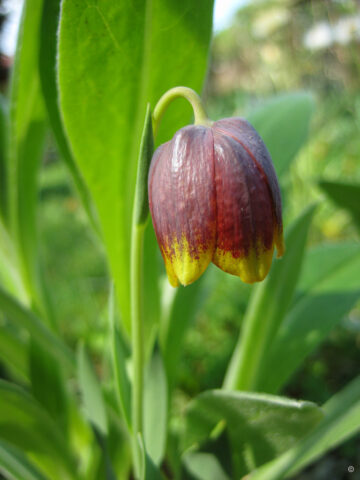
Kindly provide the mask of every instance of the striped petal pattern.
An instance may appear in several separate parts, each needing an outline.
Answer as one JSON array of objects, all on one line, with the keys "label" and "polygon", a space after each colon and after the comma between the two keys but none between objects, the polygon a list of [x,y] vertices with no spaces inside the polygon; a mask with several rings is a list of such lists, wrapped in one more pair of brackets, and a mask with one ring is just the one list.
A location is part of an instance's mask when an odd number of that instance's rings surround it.
[{"label": "striped petal pattern", "polygon": [[172,140],[159,147],[154,154],[149,173],[149,204],[154,227],[170,283],[174,286],[191,284],[203,273],[211,261],[224,271],[239,276],[244,282],[249,283],[263,280],[269,271],[275,245],[279,256],[284,252],[280,190],[270,156],[261,138],[246,120],[239,118],[230,118],[217,121],[211,126],[189,126],[178,131]]}]

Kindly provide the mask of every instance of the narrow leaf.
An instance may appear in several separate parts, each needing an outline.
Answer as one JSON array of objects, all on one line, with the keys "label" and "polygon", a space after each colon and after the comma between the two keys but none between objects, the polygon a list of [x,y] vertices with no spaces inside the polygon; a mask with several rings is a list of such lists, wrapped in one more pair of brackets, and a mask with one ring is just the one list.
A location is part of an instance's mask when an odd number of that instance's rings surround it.
[{"label": "narrow leaf", "polygon": [[38,66],[38,58],[40,41],[39,32],[43,0],[27,0],[24,4],[18,38],[17,47],[12,75],[10,100],[9,151],[8,165],[9,177],[9,202],[11,226],[12,233],[15,239],[20,258],[22,277],[26,288],[38,310],[42,311],[45,303],[39,267],[36,220],[37,202],[37,186],[38,172],[43,152],[43,146],[46,123],[39,83]]},{"label": "narrow leaf", "polygon": [[148,454],[144,446],[143,440],[139,434],[139,439],[138,439],[140,451],[142,456],[142,465],[141,480],[163,480],[163,476],[162,476],[160,471],[153,462],[151,458]]},{"label": "narrow leaf", "polygon": [[316,348],[327,336],[334,327],[351,308],[359,297],[360,290],[353,292],[340,292],[309,294],[299,301],[288,315],[280,329],[277,336],[273,342],[267,355],[267,369],[261,379],[260,383],[264,391],[275,393],[280,390],[308,355],[313,352]]},{"label": "narrow leaf", "polygon": [[267,374],[267,360],[266,353],[280,326],[292,299],[300,273],[304,254],[307,236],[314,211],[314,206],[304,212],[291,226],[285,238],[286,251],[284,257],[274,263],[266,280],[254,288],[245,316],[241,334],[228,369],[224,384],[225,388],[244,390],[253,390],[262,391],[261,378]]},{"label": "narrow leaf", "polygon": [[199,309],[199,297],[203,286],[204,276],[192,284],[184,288],[173,289],[167,282],[163,292],[164,300],[163,317],[161,323],[160,338],[160,342],[163,354],[164,362],[169,388],[171,389],[176,381],[177,377],[178,365],[182,350],[183,340],[188,327],[192,322]]},{"label": "narrow leaf", "polygon": [[167,385],[165,372],[160,352],[156,350],[150,360],[145,377],[144,388],[144,439],[146,448],[148,453],[156,465],[160,464],[164,455],[166,443],[168,409],[167,398]]},{"label": "narrow leaf", "polygon": [[107,435],[108,431],[108,425],[105,405],[99,381],[94,370],[90,360],[85,350],[83,343],[80,343],[77,354],[77,374],[86,416],[90,421],[103,435]]},{"label": "narrow leaf", "polygon": [[0,472],[7,475],[12,479],[17,480],[19,479],[24,480],[46,480],[46,478],[29,460],[23,453],[22,451],[1,440],[0,441]]},{"label": "narrow leaf", "polygon": [[148,196],[148,173],[154,148],[154,144],[152,126],[152,118],[150,106],[148,103],[145,118],[144,126],[141,139],[136,181],[135,192],[134,208],[133,221],[137,224],[144,224],[147,220],[149,211]]},{"label": "narrow leaf", "polygon": [[19,327],[24,328],[42,347],[51,356],[56,359],[67,368],[72,369],[74,366],[74,358],[70,349],[42,323],[36,315],[28,309],[23,306],[14,298],[0,288],[0,310],[6,315],[8,319]]},{"label": "narrow leaf", "polygon": [[60,480],[75,478],[75,463],[67,447],[66,441],[62,434],[62,432],[52,420],[47,413],[32,397],[16,386],[4,381],[0,380],[0,437],[6,441],[14,445],[29,454],[31,454],[33,459],[49,474],[50,478]]},{"label": "narrow leaf", "polygon": [[109,323],[111,335],[110,334],[111,341],[112,363],[115,380],[115,390],[117,399],[129,430],[131,431],[131,385],[126,368],[126,362],[129,352],[124,340],[116,327],[114,297],[114,290],[112,287],[109,297]]}]

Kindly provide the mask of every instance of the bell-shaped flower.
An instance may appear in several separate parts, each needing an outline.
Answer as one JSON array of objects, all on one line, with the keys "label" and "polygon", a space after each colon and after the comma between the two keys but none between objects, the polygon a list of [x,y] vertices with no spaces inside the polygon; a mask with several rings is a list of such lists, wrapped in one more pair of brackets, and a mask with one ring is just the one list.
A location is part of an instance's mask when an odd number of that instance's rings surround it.
[{"label": "bell-shaped flower", "polygon": [[195,125],[182,128],[174,136],[172,140],[162,145],[155,151],[150,167],[148,184],[150,209],[155,231],[171,286],[187,285],[198,279],[211,262],[226,272],[239,276],[246,284],[263,280],[269,271],[275,246],[280,257],[284,250],[280,191],[274,168],[267,148],[255,129],[245,120],[240,118],[228,118],[215,122],[210,126]]}]

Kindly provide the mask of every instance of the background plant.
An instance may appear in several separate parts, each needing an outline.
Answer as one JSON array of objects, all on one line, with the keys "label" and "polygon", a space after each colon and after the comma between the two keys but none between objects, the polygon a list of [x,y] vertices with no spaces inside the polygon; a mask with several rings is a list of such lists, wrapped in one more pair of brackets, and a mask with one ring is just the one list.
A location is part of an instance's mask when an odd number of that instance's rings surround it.
[{"label": "background plant", "polygon": [[[129,478],[132,466],[130,445],[131,349],[129,280],[130,276],[131,219],[139,148],[148,101],[152,108],[166,89],[183,84],[201,92],[206,72],[213,14],[209,2],[122,2],[90,2],[26,0],[9,92],[1,104],[1,160],[0,301],[1,317],[0,350],[2,373],[0,400],[0,469],[5,478],[27,479],[106,478]],[[227,33],[240,35],[242,65],[255,62],[256,83],[241,73],[234,87],[219,95],[213,72],[217,62],[227,60],[225,38],[214,41],[214,61],[207,92],[212,118],[244,112],[263,137],[272,155],[281,182],[284,200],[287,253],[282,260],[276,261],[266,282],[251,288],[213,268],[193,286],[173,290],[166,284],[150,221],[145,232],[144,324],[146,343],[144,438],[139,444],[144,453],[143,478],[240,478],[273,479],[292,475],[358,432],[360,416],[360,379],[355,377],[356,366],[330,391],[323,371],[351,361],[350,353],[358,348],[345,332],[358,332],[358,315],[360,247],[358,241],[358,170],[354,155],[357,139],[356,62],[351,54],[352,43],[344,47],[346,79],[320,85],[321,72],[312,70],[327,61],[318,52],[311,59],[298,43],[292,17],[308,25],[323,13],[289,2],[275,18],[289,18],[255,43],[252,29],[265,14],[274,15],[275,2],[262,2],[239,13],[240,30],[235,24]],[[156,143],[167,141],[176,130],[191,121],[191,109],[180,99],[166,112]],[[263,47],[276,45],[285,63],[275,62],[279,75],[264,75]],[[340,345],[337,364],[329,364],[331,355],[314,353],[331,333],[334,339],[326,346]],[[332,18],[353,14],[352,2],[330,2]],[[314,91],[281,94],[261,105],[257,97],[271,94],[276,91],[304,88]],[[292,31],[294,36],[295,54],[283,41]],[[302,210],[305,204],[321,199],[321,204]],[[351,217],[334,207],[334,202],[351,212]],[[322,382],[322,389],[308,386],[315,379]],[[317,402],[296,402],[278,394]],[[319,187],[333,199],[325,202]],[[331,84],[334,95],[322,94]],[[344,182],[347,170],[353,185]],[[346,337],[346,350],[340,347]]]}]

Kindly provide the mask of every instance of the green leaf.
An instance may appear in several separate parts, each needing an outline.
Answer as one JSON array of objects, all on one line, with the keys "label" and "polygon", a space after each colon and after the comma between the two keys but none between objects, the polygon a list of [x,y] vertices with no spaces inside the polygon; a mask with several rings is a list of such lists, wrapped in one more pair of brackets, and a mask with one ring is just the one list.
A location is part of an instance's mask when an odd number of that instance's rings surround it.
[{"label": "green leaf", "polygon": [[285,238],[286,251],[282,259],[275,261],[266,280],[256,286],[253,291],[244,319],[241,333],[227,372],[224,384],[225,388],[263,391],[262,378],[266,377],[268,370],[267,353],[288,309],[292,299],[300,273],[303,259],[308,232],[314,211],[313,206],[304,211],[302,215],[292,224]]},{"label": "green leaf", "polygon": [[16,480],[20,479],[23,480],[46,480],[46,478],[29,460],[20,450],[14,447],[1,440],[0,441],[0,472],[9,475],[9,478]]},{"label": "green leaf", "polygon": [[160,338],[160,343],[162,350],[169,388],[172,389],[177,379],[178,364],[182,350],[183,340],[187,329],[193,320],[199,309],[199,298],[205,276],[185,288],[181,287],[175,289],[169,285],[167,278],[163,293],[164,300],[163,317],[161,321]]},{"label": "green leaf", "polygon": [[46,412],[32,397],[16,386],[4,381],[0,380],[0,438],[22,450],[31,456],[36,463],[53,479],[65,480],[75,478],[76,467],[72,456],[68,450],[65,440],[61,432]]},{"label": "green leaf", "polygon": [[261,379],[261,387],[268,392],[277,392],[282,387],[303,361],[327,336],[334,327],[351,308],[359,297],[360,291],[352,292],[313,294],[309,294],[296,304],[285,320],[272,344],[267,356],[267,367],[266,372]]},{"label": "green leaf", "polygon": [[6,156],[6,142],[7,134],[8,112],[8,108],[6,99],[0,93],[0,218],[6,218],[7,214],[7,179]]},{"label": "green leaf", "polygon": [[[164,92],[174,86],[184,84],[196,90],[201,89],[206,71],[212,20],[212,0],[178,2],[161,0],[137,0],[133,2],[94,1],[64,0],[62,4],[59,38],[59,79],[61,111],[68,137],[76,160],[93,196],[99,215],[110,265],[120,303],[122,319],[126,328],[130,332],[129,273],[130,232],[137,159],[146,106],[149,101],[152,107]],[[191,109],[180,102],[175,110],[170,108],[160,130],[159,139],[164,142],[177,129],[186,123]]]},{"label": "green leaf", "polygon": [[134,209],[134,214],[133,221],[137,224],[144,224],[148,217],[149,212],[148,189],[148,173],[154,149],[154,143],[152,125],[152,117],[150,105],[149,103],[146,110],[144,126],[141,139],[139,157],[137,169],[137,174],[135,190]]},{"label": "green leaf", "polygon": [[204,452],[187,452],[183,457],[183,463],[185,464],[186,468],[191,474],[194,477],[199,480],[228,480],[229,478],[224,471],[216,457],[212,454]]},{"label": "green leaf", "polygon": [[325,453],[338,445],[360,431],[360,377],[357,377],[339,393],[334,396],[322,407],[325,414],[324,418],[313,431],[295,446],[282,455],[271,462],[261,467],[255,472],[249,476],[249,480],[278,480],[292,475],[306,466]]},{"label": "green leaf", "polygon": [[356,244],[321,245],[309,251],[305,258],[304,267],[299,284],[300,293],[279,329],[268,350],[267,359],[267,369],[259,382],[264,390],[274,394],[280,390],[306,357],[323,341],[334,327],[352,307],[360,295],[360,281],[358,273],[360,269],[360,246]]},{"label": "green leaf", "polygon": [[56,73],[57,53],[57,34],[60,11],[60,0],[46,0],[43,5],[40,34],[39,69],[41,86],[49,121],[62,157],[66,164],[71,174],[80,197],[87,213],[95,229],[98,228],[95,218],[94,207],[90,195],[78,169],[75,163],[64,131],[60,115]]},{"label": "green leaf", "polygon": [[160,464],[163,458],[165,450],[166,441],[168,410],[167,387],[166,376],[160,352],[156,350],[151,358],[146,371],[144,386],[144,439],[146,448],[148,453],[156,465]]},{"label": "green leaf", "polygon": [[12,374],[23,382],[27,383],[29,377],[28,366],[28,342],[13,328],[12,328],[7,324],[2,324],[0,330],[0,359],[10,374]]},{"label": "green leaf", "polygon": [[114,288],[111,288],[109,299],[109,321],[111,336],[111,346],[112,360],[113,374],[115,378],[115,390],[118,402],[129,430],[131,432],[131,385],[126,368],[126,361],[129,355],[129,350],[124,339],[119,332],[116,326],[115,309]]},{"label": "green leaf", "polygon": [[100,384],[89,358],[82,343],[80,343],[77,353],[77,373],[80,390],[86,416],[90,421],[103,435],[107,435],[108,431],[108,425],[105,406]]},{"label": "green leaf", "polygon": [[61,364],[49,353],[48,348],[44,349],[38,341],[31,337],[29,344],[29,362],[31,389],[32,394],[37,401],[44,406],[44,407],[64,432],[68,430],[68,414],[67,393],[64,376],[61,370]]},{"label": "green leaf", "polygon": [[9,201],[11,229],[15,239],[21,263],[22,277],[26,288],[38,310],[42,311],[45,304],[39,268],[36,220],[38,170],[43,152],[43,148],[45,129],[45,114],[39,85],[38,58],[40,41],[39,32],[43,0],[27,0],[24,4],[12,76],[10,102],[9,149],[8,167],[9,175]]},{"label": "green leaf", "polygon": [[354,221],[357,226],[360,227],[360,204],[359,200],[360,196],[360,183],[348,183],[332,181],[320,180],[319,185],[325,192],[339,207],[347,210],[353,218]]},{"label": "green leaf", "polygon": [[271,155],[277,173],[280,177],[285,174],[296,155],[307,139],[311,117],[314,110],[314,101],[311,94],[304,92],[284,94],[271,99],[263,106],[253,112],[248,116],[248,120],[254,126],[261,136],[265,143]]},{"label": "green leaf", "polygon": [[227,430],[231,442],[234,468],[238,475],[246,470],[247,464],[254,465],[260,465],[285,451],[297,442],[316,426],[322,417],[322,411],[313,403],[296,401],[282,397],[260,394],[241,392],[228,392],[221,390],[213,390],[204,392],[191,401],[186,410],[184,442],[184,448],[200,444],[207,440],[211,435],[215,435],[214,428],[222,421]]},{"label": "green leaf", "polygon": [[160,471],[153,462],[151,458],[148,454],[145,448],[141,435],[139,433],[138,441],[141,454],[142,458],[142,465],[141,480],[163,480],[163,477]]},{"label": "green leaf", "polygon": [[358,273],[360,269],[360,247],[359,243],[344,242],[337,244],[325,244],[314,247],[308,250],[304,262],[298,288],[302,296],[308,291],[315,292],[344,291],[360,289],[360,277]]},{"label": "green leaf", "polygon": [[20,300],[24,302],[28,302],[28,297],[20,275],[20,267],[16,252],[16,250],[8,232],[2,221],[0,219],[0,283],[8,292],[15,296]]},{"label": "green leaf", "polygon": [[42,347],[51,357],[55,359],[67,368],[72,369],[74,368],[74,359],[72,351],[55,335],[44,325],[34,313],[20,304],[17,300],[0,288],[0,310],[6,315],[10,322],[27,331]]}]

